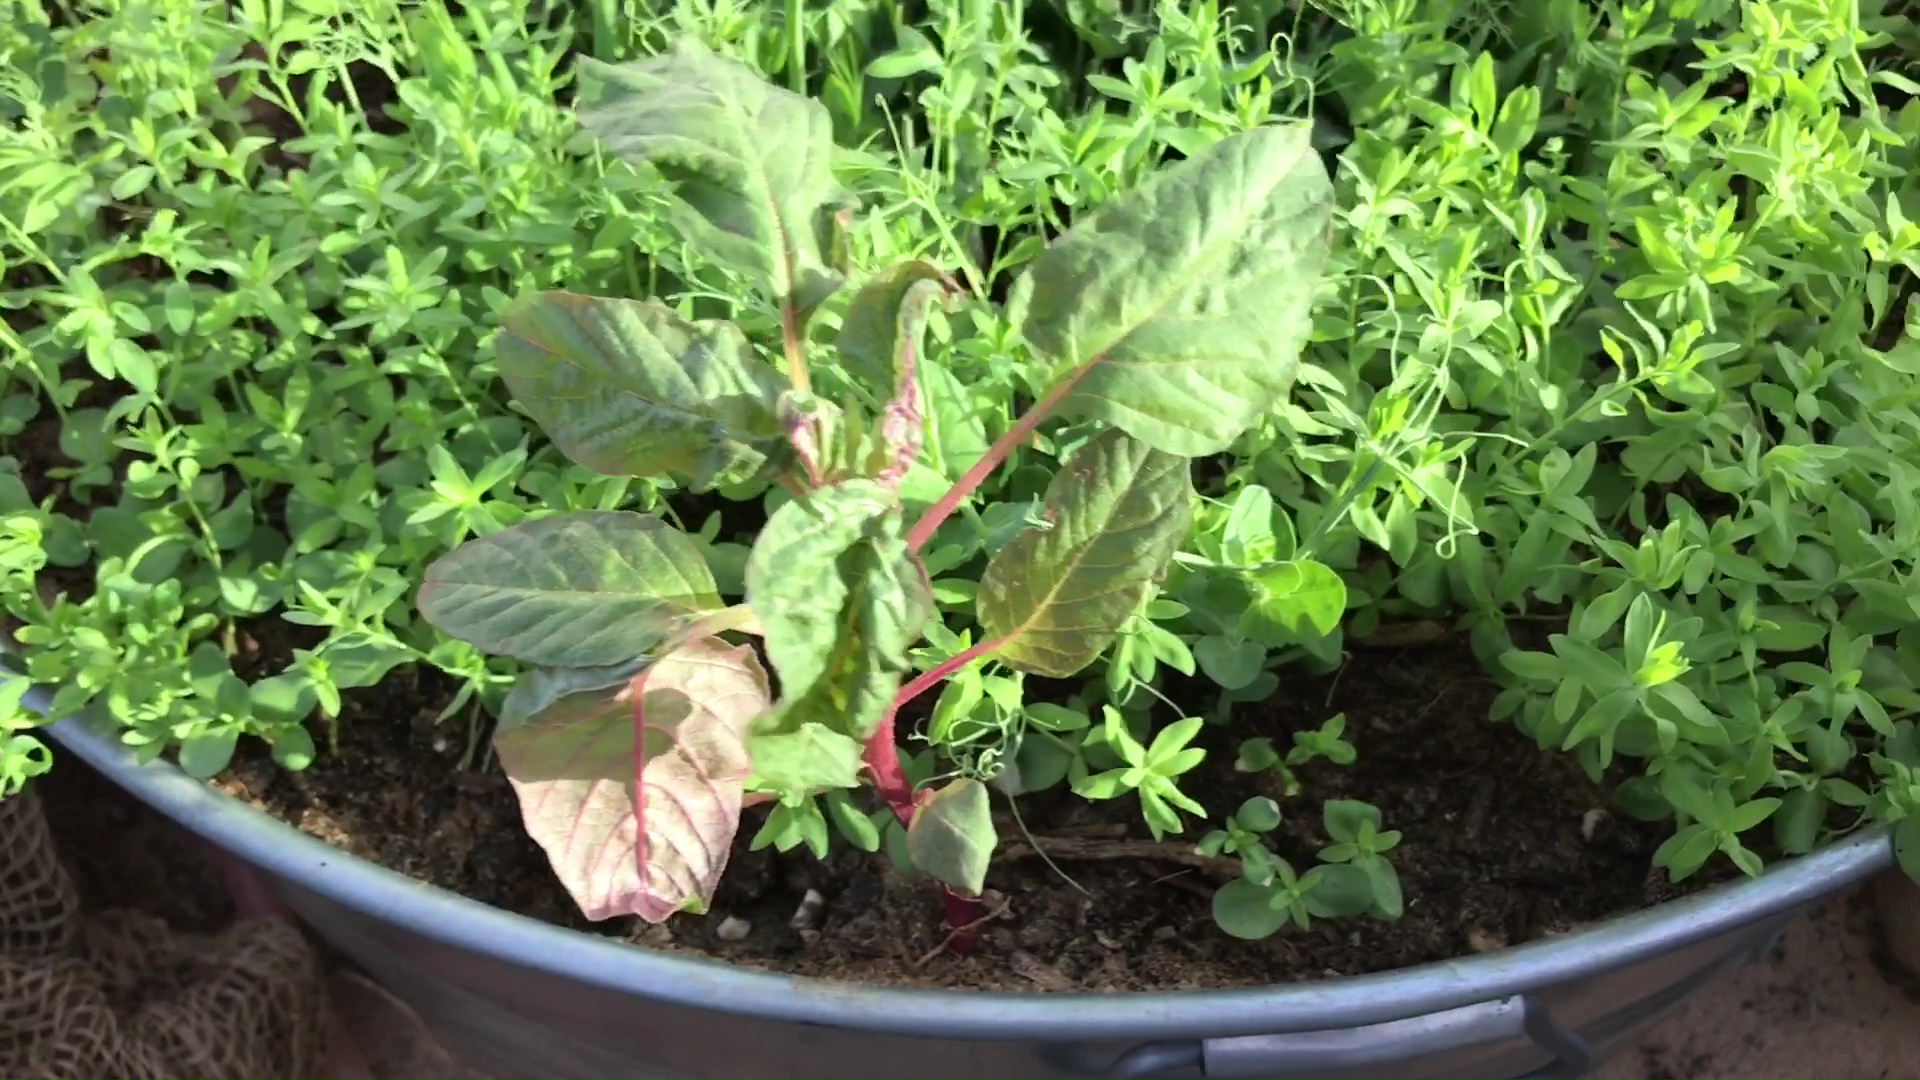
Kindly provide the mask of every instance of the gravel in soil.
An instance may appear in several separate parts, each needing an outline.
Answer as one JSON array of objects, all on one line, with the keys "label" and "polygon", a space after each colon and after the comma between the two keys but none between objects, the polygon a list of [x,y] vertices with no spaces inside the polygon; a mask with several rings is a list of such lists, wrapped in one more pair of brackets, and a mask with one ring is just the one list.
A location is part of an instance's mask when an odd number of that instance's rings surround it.
[{"label": "gravel in soil", "polygon": [[[1359,653],[1336,678],[1296,678],[1274,700],[1205,735],[1210,757],[1183,787],[1218,817],[1274,781],[1232,770],[1234,740],[1264,734],[1290,746],[1290,736],[1344,710],[1359,759],[1353,766],[1309,765],[1300,772],[1303,795],[1282,803],[1287,819],[1275,837],[1283,855],[1304,872],[1321,844],[1320,800],[1351,797],[1373,802],[1404,839],[1391,858],[1403,882],[1408,911],[1396,922],[1338,919],[1253,944],[1225,936],[1210,921],[1211,879],[1189,854],[1200,831],[1153,846],[1131,798],[1095,804],[1053,793],[1022,800],[1022,819],[1056,863],[1022,855],[1022,829],[1002,820],[1003,852],[989,876],[991,920],[971,958],[944,951],[934,890],[895,871],[887,859],[840,844],[823,864],[807,854],[745,850],[761,811],[751,809],[711,914],[649,927],[635,919],[584,921],[519,823],[515,795],[497,768],[457,768],[482,733],[460,721],[434,723],[454,688],[432,671],[399,672],[374,691],[358,693],[339,723],[340,747],[300,774],[283,772],[261,754],[240,760],[217,785],[346,851],[497,907],[649,947],[714,955],[743,966],[871,983],[997,989],[1118,991],[1243,986],[1391,969],[1502,947],[1668,899],[1680,893],[1650,863],[1664,830],[1606,813],[1606,795],[1566,756],[1542,751],[1507,724],[1486,719],[1493,690],[1466,649],[1448,646]],[[825,897],[824,911],[804,934],[788,924],[810,888]],[[740,940],[722,940],[717,930],[731,919],[750,928]]]}]

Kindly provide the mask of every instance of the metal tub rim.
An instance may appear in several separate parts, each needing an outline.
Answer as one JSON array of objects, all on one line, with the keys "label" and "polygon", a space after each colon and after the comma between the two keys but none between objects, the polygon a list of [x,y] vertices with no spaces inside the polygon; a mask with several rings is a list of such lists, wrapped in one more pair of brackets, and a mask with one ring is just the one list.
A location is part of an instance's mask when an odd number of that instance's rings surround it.
[{"label": "metal tub rim", "polygon": [[[1026,993],[887,988],[739,968],[716,960],[653,951],[508,912],[416,880],[340,850],[189,777],[168,762],[138,763],[132,750],[78,717],[51,726],[54,739],[152,808],[270,876],[438,944],[628,996],[669,999],[681,1006],[768,1020],[925,1037],[1045,1042],[1155,1039],[1323,1031],[1379,1024],[1562,986],[1649,961],[1693,944],[1785,913],[1843,890],[1893,863],[1889,830],[1875,828],[1772,868],[1757,879],[1730,882],[1678,900],[1503,950],[1387,972],[1265,987],[1116,993]],[[35,692],[27,703],[44,709],[46,695]]]}]

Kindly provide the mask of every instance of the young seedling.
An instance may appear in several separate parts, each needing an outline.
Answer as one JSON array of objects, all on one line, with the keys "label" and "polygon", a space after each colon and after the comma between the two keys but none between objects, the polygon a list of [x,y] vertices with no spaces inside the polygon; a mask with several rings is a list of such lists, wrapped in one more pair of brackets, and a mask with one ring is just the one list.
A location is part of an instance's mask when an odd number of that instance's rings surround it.
[{"label": "young seedling", "polygon": [[1349,800],[1328,800],[1323,809],[1323,824],[1333,842],[1317,853],[1322,864],[1297,876],[1289,863],[1268,851],[1259,834],[1279,825],[1278,806],[1257,798],[1242,806],[1225,830],[1208,835],[1200,849],[1208,855],[1231,851],[1241,858],[1243,876],[1216,890],[1213,909],[1216,922],[1231,935],[1256,940],[1277,933],[1290,923],[1304,930],[1312,917],[1335,918],[1366,914],[1385,920],[1398,919],[1405,909],[1398,877],[1384,856],[1400,842],[1400,832],[1380,830],[1381,812],[1367,803]]},{"label": "young seedling", "polygon": [[1345,713],[1339,713],[1325,721],[1319,729],[1293,733],[1294,746],[1282,757],[1267,737],[1250,738],[1239,744],[1234,768],[1244,774],[1276,770],[1281,778],[1283,795],[1288,798],[1298,793],[1300,784],[1294,770],[1317,758],[1323,758],[1337,765],[1351,765],[1357,758],[1355,747],[1344,739],[1346,720]]},{"label": "young seedling", "polygon": [[1187,745],[1200,733],[1205,720],[1187,717],[1161,730],[1147,747],[1133,737],[1120,711],[1107,705],[1102,730],[1105,745],[1121,758],[1124,766],[1092,774],[1084,774],[1084,760],[1075,760],[1083,775],[1073,776],[1072,787],[1075,793],[1090,800],[1111,799],[1130,792],[1138,795],[1146,822],[1155,839],[1163,839],[1166,834],[1181,832],[1184,826],[1177,811],[1182,809],[1204,818],[1206,809],[1178,789],[1178,778],[1204,760],[1205,750]]},{"label": "young seedling", "polygon": [[1278,803],[1269,797],[1256,797],[1246,800],[1227,821],[1224,828],[1213,831],[1204,836],[1196,850],[1200,854],[1211,857],[1233,855],[1240,858],[1242,877],[1258,885],[1264,885],[1273,880],[1276,873],[1274,852],[1266,845],[1265,836],[1280,825],[1282,817]]},{"label": "young seedling", "polygon": [[[691,43],[622,67],[583,61],[580,119],[607,149],[676,183],[678,220],[689,243],[754,287],[779,330],[776,367],[735,323],[695,319],[661,302],[549,292],[520,296],[504,313],[495,362],[513,397],[569,459],[608,476],[671,477],[695,492],[747,480],[776,481],[792,495],[769,516],[745,564],[745,604],[724,605],[696,542],[657,517],[613,510],[544,516],[467,541],[429,568],[418,597],[423,616],[449,635],[534,666],[510,696],[494,739],[531,831],[589,918],[634,914],[651,921],[705,908],[723,871],[749,789],[791,810],[810,797],[871,785],[903,826],[912,862],[949,890],[948,921],[958,930],[973,921],[996,836],[985,786],[968,777],[917,790],[903,771],[894,728],[898,709],[977,662],[1057,679],[1076,675],[1100,658],[1148,596],[1189,531],[1191,457],[1222,452],[1288,391],[1325,254],[1332,187],[1302,125],[1265,126],[1223,139],[1087,215],[1028,267],[1021,337],[1046,376],[1035,401],[919,519],[910,522],[898,489],[923,450],[923,401],[915,367],[930,308],[960,302],[942,270],[913,261],[874,274],[847,302],[836,344],[841,367],[885,406],[869,421],[851,399],[834,403],[812,393],[810,320],[840,289],[839,242],[845,220],[825,109]],[[910,657],[935,609],[921,555],[946,520],[1049,420],[1069,417],[1101,428],[1057,468],[1037,518],[994,552],[977,579],[977,641],[910,680]],[[1151,824],[1180,824],[1160,783],[1191,766],[1190,732],[1177,723],[1129,760]],[[777,679],[770,679],[753,649],[726,636],[756,635]]]},{"label": "young seedling", "polygon": [[1324,909],[1315,913],[1330,916],[1369,914],[1385,920],[1398,919],[1405,909],[1398,877],[1384,855],[1399,844],[1401,832],[1381,829],[1381,812],[1370,804],[1352,800],[1329,800],[1323,808],[1323,825],[1333,842],[1319,851],[1323,888],[1316,898]]}]

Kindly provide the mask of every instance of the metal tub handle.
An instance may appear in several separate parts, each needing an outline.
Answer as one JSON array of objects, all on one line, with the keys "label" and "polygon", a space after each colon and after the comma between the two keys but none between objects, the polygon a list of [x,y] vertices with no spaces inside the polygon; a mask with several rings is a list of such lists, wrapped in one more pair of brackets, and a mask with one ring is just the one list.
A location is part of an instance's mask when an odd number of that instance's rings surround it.
[{"label": "metal tub handle", "polygon": [[1529,1075],[1540,1080],[1582,1077],[1593,1067],[1593,1052],[1586,1042],[1555,1020],[1544,1002],[1531,995],[1519,995],[1395,1021],[1344,1029],[1141,1044],[1124,1054],[1102,1075],[1133,1080],[1182,1076],[1221,1080],[1238,1078],[1386,1076],[1386,1070],[1420,1058],[1496,1042],[1531,1040],[1551,1057],[1552,1064]]}]

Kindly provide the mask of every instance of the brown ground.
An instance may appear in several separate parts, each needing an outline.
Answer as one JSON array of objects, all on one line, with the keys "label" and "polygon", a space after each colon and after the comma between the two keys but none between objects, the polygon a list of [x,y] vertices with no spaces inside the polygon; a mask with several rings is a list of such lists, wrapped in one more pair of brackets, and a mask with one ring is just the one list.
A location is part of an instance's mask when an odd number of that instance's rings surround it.
[{"label": "brown ground", "polygon": [[[1264,713],[1237,717],[1233,736],[1271,735],[1284,748],[1291,733],[1344,710],[1360,759],[1354,766],[1310,765],[1301,774],[1306,795],[1287,803],[1282,853],[1304,871],[1320,843],[1319,800],[1345,796],[1371,800],[1406,838],[1392,855],[1410,904],[1399,922],[1344,919],[1254,945],[1229,938],[1212,926],[1206,870],[1180,865],[1198,831],[1167,845],[1168,857],[1105,857],[1147,837],[1132,798],[1097,804],[1055,793],[1022,801],[1026,827],[1040,838],[1070,837],[1090,858],[1051,849],[1070,881],[1010,843],[988,880],[1000,897],[1017,897],[986,930],[983,952],[966,960],[940,952],[939,910],[932,890],[893,871],[888,860],[841,845],[824,866],[805,853],[748,852],[741,842],[711,914],[649,928],[632,919],[585,924],[519,826],[513,793],[497,770],[456,771],[471,733],[433,724],[448,689],[435,677],[398,676],[341,721],[342,749],[301,774],[284,773],[262,757],[241,762],[219,786],[342,848],[479,900],[550,921],[668,948],[699,950],[764,968],[866,981],[977,987],[1132,989],[1247,985],[1403,967],[1528,939],[1668,898],[1676,890],[1648,867],[1662,831],[1612,816],[1591,817],[1607,803],[1568,758],[1544,753],[1505,724],[1486,720],[1491,689],[1463,649],[1443,647],[1361,653],[1336,680],[1302,680]],[[1234,772],[1230,739],[1215,729],[1210,758],[1184,787],[1222,816],[1256,791],[1279,796],[1271,781]],[[787,925],[808,888],[823,892],[828,908],[810,942]],[[728,915],[748,920],[753,930],[742,943],[721,944],[713,932]],[[1003,820],[1002,837],[1019,839],[1019,825]]]},{"label": "brown ground", "polygon": [[1702,993],[1592,1075],[1605,1080],[1733,1080],[1737,1078],[1869,1078],[1912,1077],[1920,1067],[1920,995],[1913,992],[1914,980],[1881,963],[1877,920],[1865,888],[1828,903],[1795,921],[1773,951]]}]

